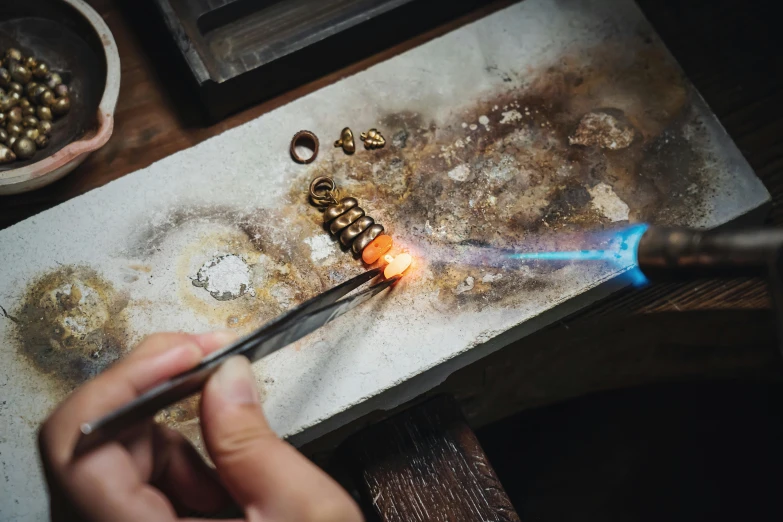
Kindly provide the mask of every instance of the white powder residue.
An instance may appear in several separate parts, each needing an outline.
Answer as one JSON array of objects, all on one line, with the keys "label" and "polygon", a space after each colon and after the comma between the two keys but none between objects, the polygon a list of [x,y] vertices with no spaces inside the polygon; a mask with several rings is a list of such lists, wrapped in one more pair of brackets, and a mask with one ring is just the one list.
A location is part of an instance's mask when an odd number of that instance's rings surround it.
[{"label": "white powder residue", "polygon": [[276,283],[269,291],[271,296],[275,298],[283,309],[290,309],[293,303],[294,303],[295,293],[289,286],[283,283]]},{"label": "white powder residue", "polygon": [[255,297],[255,292],[251,284],[251,274],[249,266],[239,255],[229,254],[214,258],[206,262],[199,270],[196,277],[192,279],[193,285],[206,289],[216,300],[230,300],[235,299],[246,293]]},{"label": "white powder residue", "polygon": [[503,278],[503,274],[499,273],[497,274],[488,274],[484,275],[481,281],[484,283],[490,283],[494,282]]},{"label": "white powder residue", "polygon": [[502,113],[502,118],[499,124],[509,124],[523,120],[521,113],[516,110],[511,110]]},{"label": "white powder residue", "polygon": [[622,221],[627,221],[629,218],[629,213],[630,209],[626,203],[622,201],[608,184],[602,182],[587,190],[592,198],[592,206],[599,212],[613,222]]},{"label": "white powder residue", "polygon": [[468,276],[465,280],[458,285],[453,291],[457,295],[467,292],[473,289],[475,285],[475,280],[472,276]]},{"label": "white powder residue", "polygon": [[447,175],[453,180],[462,182],[467,180],[471,174],[469,166],[464,164],[460,164],[449,171]]},{"label": "white powder residue", "polygon": [[335,242],[327,235],[324,234],[311,237],[305,239],[305,242],[311,247],[311,260],[314,262],[318,262],[327,258],[335,252]]},{"label": "white powder residue", "polygon": [[481,125],[488,125],[490,121],[488,117],[485,115],[483,115],[479,117],[479,120],[478,120]]}]

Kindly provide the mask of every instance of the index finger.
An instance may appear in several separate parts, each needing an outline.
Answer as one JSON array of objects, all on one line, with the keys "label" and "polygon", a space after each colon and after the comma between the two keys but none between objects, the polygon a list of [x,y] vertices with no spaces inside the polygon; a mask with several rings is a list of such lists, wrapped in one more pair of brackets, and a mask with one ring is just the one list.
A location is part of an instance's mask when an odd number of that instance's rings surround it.
[{"label": "index finger", "polygon": [[133,353],[73,392],[50,416],[42,427],[39,436],[39,443],[44,464],[52,467],[54,471],[62,468],[71,460],[76,443],[80,434],[79,427],[84,423],[99,417],[132,400],[148,389],[166,379],[192,368],[207,354],[221,347],[231,339],[230,334],[217,332],[200,336],[177,333],[156,334],[145,339]]}]

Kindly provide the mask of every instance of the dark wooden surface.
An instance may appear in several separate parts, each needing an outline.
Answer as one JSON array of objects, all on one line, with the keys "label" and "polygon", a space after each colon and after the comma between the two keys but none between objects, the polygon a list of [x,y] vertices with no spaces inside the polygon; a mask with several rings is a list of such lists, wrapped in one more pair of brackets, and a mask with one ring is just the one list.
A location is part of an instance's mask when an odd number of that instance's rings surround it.
[{"label": "dark wooden surface", "polygon": [[441,396],[397,415],[363,431],[346,442],[346,466],[353,471],[365,504],[370,504],[377,518],[384,522],[449,521],[513,522],[520,520],[476,437],[465,421],[456,403],[451,397]]}]

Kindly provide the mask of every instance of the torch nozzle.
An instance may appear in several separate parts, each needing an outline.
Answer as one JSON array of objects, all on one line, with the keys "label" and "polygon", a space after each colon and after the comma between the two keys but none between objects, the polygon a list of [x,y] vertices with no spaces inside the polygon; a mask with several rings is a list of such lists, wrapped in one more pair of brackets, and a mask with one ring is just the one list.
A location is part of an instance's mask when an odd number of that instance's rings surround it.
[{"label": "torch nozzle", "polygon": [[766,275],[772,263],[776,263],[783,246],[783,230],[771,228],[759,228],[736,230],[723,230],[703,231],[679,228],[666,228],[650,226],[641,237],[637,251],[639,268],[649,279],[664,278],[686,278],[716,276],[747,276]]}]

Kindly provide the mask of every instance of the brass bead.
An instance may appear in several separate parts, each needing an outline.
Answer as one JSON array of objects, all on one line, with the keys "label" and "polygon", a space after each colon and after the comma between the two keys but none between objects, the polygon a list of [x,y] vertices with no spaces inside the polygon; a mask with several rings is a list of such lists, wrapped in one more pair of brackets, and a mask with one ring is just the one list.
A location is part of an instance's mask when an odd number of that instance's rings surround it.
[{"label": "brass bead", "polygon": [[37,129],[39,122],[38,118],[34,116],[24,116],[22,122],[23,127],[28,128],[33,128]]},{"label": "brass bead", "polygon": [[49,75],[46,81],[46,84],[49,88],[54,90],[59,85],[63,83],[62,78],[58,73],[53,72],[49,74]]},{"label": "brass bead", "polygon": [[25,67],[32,70],[34,68],[38,65],[38,62],[35,57],[31,56],[27,57],[20,61]]},{"label": "brass bead", "polygon": [[18,136],[13,136],[9,135],[9,137],[6,143],[6,145],[10,148],[12,148],[15,143],[19,138]]},{"label": "brass bead", "polygon": [[34,81],[30,81],[25,87],[25,92],[32,100],[31,92],[40,84]]},{"label": "brass bead", "polygon": [[0,86],[4,87],[10,84],[11,80],[12,81],[10,73],[7,68],[1,67],[0,68]]},{"label": "brass bead", "polygon": [[62,116],[68,113],[70,109],[70,99],[66,96],[57,99],[51,106],[52,113],[56,116]]},{"label": "brass bead", "polygon": [[24,129],[19,123],[10,122],[6,125],[6,129],[9,135],[15,137],[19,136],[23,133]]},{"label": "brass bead", "polygon": [[5,113],[10,110],[15,106],[17,102],[15,102],[11,96],[4,96],[0,98],[0,112]]},{"label": "brass bead", "polygon": [[16,156],[10,148],[4,145],[0,145],[0,164],[8,163],[15,160]]},{"label": "brass bead", "polygon": [[36,108],[32,106],[25,108],[22,109],[22,112],[23,116],[35,116],[36,114]]},{"label": "brass bead", "polygon": [[10,48],[6,50],[5,56],[8,61],[21,61],[23,57],[22,52],[15,48]]},{"label": "brass bead", "polygon": [[31,68],[34,77],[40,79],[46,79],[49,74],[49,70],[48,65],[44,62],[40,62],[35,66]]},{"label": "brass bead", "polygon": [[51,108],[44,106],[37,106],[36,113],[39,119],[43,121],[51,121],[53,118],[53,116]]},{"label": "brass bead", "polygon": [[38,129],[39,128],[25,128],[23,134],[23,136],[34,141],[39,137],[40,133]]},{"label": "brass bead", "polygon": [[53,126],[51,121],[49,120],[42,120],[39,124],[39,130],[41,134],[44,134],[48,136],[52,131]]},{"label": "brass bead", "polygon": [[352,252],[356,255],[361,254],[365,247],[371,243],[374,239],[384,232],[384,227],[381,225],[376,223],[369,227],[357,237],[354,240],[352,244]]},{"label": "brass bead", "polygon": [[37,103],[41,103],[40,96],[45,92],[51,92],[45,85],[38,84],[28,92],[28,96],[32,101]]},{"label": "brass bead", "polygon": [[21,137],[14,143],[13,150],[14,152],[19,159],[23,160],[31,158],[35,153],[37,149],[34,141],[26,137]]},{"label": "brass bead", "polygon": [[35,143],[38,149],[42,149],[48,146],[49,142],[49,138],[46,134],[41,134],[35,139]]},{"label": "brass bead", "polygon": [[9,137],[9,135],[6,129],[0,128],[0,143],[6,143]]},{"label": "brass bead", "polygon": [[364,210],[358,207],[355,207],[350,209],[332,221],[329,228],[332,235],[335,235],[342,230],[350,225],[364,215]]},{"label": "brass bead", "polygon": [[17,92],[12,92],[7,96],[13,101],[15,107],[21,100],[21,94]]},{"label": "brass bead", "polygon": [[60,97],[67,96],[69,93],[69,88],[67,85],[63,84],[59,84],[54,88],[54,92],[56,96]]},{"label": "brass bead", "polygon": [[23,86],[20,83],[16,82],[13,82],[9,83],[8,88],[11,93],[17,93],[21,96],[24,92]]},{"label": "brass bead", "polygon": [[22,111],[19,107],[15,107],[7,113],[9,122],[17,124],[21,124],[23,119]]},{"label": "brass bead", "polygon": [[5,112],[0,112],[0,125],[5,125],[7,121],[7,116]]},{"label": "brass bead", "polygon": [[338,217],[350,209],[357,206],[359,202],[354,198],[348,197],[341,200],[339,203],[331,205],[324,210],[323,218],[325,223],[329,222]]},{"label": "brass bead", "polygon": [[31,102],[26,98],[22,98],[19,102],[18,106],[23,110],[32,106]]},{"label": "brass bead", "polygon": [[349,246],[353,240],[369,227],[374,224],[374,219],[368,216],[362,216],[349,226],[344,229],[340,235],[340,242],[345,246]]},{"label": "brass bead", "polygon": [[30,70],[21,64],[16,64],[10,69],[11,77],[15,82],[21,84],[25,84],[31,80],[32,74]]}]

